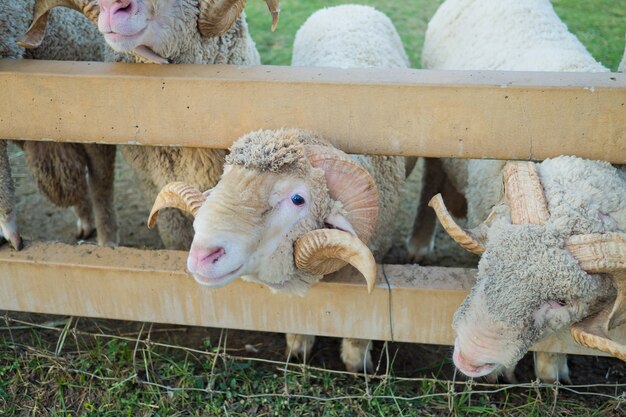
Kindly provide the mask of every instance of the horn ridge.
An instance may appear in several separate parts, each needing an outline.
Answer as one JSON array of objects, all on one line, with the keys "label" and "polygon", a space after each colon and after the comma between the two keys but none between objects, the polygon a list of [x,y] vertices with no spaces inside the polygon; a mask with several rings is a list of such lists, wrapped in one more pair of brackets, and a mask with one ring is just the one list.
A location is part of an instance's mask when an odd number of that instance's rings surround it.
[{"label": "horn ridge", "polygon": [[206,199],[206,198],[195,186],[181,182],[172,182],[163,187],[157,196],[148,219],[148,227],[153,228],[157,220],[158,212],[164,208],[177,208],[195,217],[198,211]]},{"label": "horn ridge", "polygon": [[367,282],[368,292],[372,291],[377,279],[377,266],[372,253],[359,238],[345,231],[334,229],[318,229],[304,234],[294,243],[294,263],[299,270],[316,275],[325,275],[336,271],[349,263],[362,273]]},{"label": "horn ridge", "polygon": [[212,37],[222,35],[230,29],[236,20],[241,14],[246,4],[246,0],[199,0],[199,7],[198,28],[201,34],[205,37]]},{"label": "horn ridge", "polygon": [[535,163],[527,161],[508,161],[503,169],[503,177],[505,188],[505,195],[510,209],[511,217],[512,224],[545,224],[549,218],[549,213],[547,203],[544,192]]},{"label": "horn ridge", "polygon": [[33,21],[27,31],[17,43],[20,46],[29,49],[38,47],[42,42],[44,37],[50,10],[55,7],[61,6],[76,10],[82,13],[93,22],[97,24],[98,18],[100,11],[97,0],[36,0],[33,12]]},{"label": "horn ridge", "polygon": [[433,208],[440,222],[446,231],[455,242],[465,249],[473,253],[480,255],[485,251],[486,236],[487,228],[492,224],[496,217],[496,213],[492,211],[484,222],[475,228],[471,229],[464,229],[457,224],[445,206],[443,199],[441,194],[437,194],[429,201],[428,206]]}]

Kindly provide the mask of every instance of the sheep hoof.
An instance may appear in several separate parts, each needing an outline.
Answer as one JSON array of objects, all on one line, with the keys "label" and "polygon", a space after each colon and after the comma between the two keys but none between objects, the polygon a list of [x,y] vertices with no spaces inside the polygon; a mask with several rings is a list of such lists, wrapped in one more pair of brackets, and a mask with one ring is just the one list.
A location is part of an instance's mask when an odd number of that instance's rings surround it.
[{"label": "sheep hoof", "polygon": [[90,222],[79,219],[77,222],[77,227],[76,240],[85,240],[90,238],[94,236],[96,231],[96,228],[92,226]]},{"label": "sheep hoof", "polygon": [[0,246],[4,245],[5,243],[10,242],[13,247],[16,251],[20,251],[24,246],[23,241],[17,230],[16,222],[13,219],[12,221],[0,222]]},{"label": "sheep hoof", "polygon": [[287,344],[286,348],[285,355],[288,359],[292,357],[300,359],[305,362],[310,358],[312,350],[315,340],[315,336],[311,335],[293,334],[288,333],[286,336],[286,340]]},{"label": "sheep hoof", "polygon": [[362,373],[364,372],[369,373],[373,373],[373,363],[371,355],[371,341],[367,340],[346,338],[342,340],[341,358],[346,368],[349,372]]}]

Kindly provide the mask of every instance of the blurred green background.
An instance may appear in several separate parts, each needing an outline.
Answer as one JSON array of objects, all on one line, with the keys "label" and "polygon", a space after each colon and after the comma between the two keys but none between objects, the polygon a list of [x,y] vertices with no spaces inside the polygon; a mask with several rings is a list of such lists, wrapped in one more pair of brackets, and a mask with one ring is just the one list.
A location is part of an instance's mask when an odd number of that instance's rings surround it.
[{"label": "blurred green background", "polygon": [[[281,18],[277,31],[272,34],[269,30],[271,19],[263,0],[249,0],[246,8],[250,30],[259,50],[263,63],[273,65],[289,65],[291,60],[291,50],[296,31],[313,12],[321,8],[346,3],[356,3],[374,6],[389,16],[394,23],[400,34],[413,67],[421,68],[420,57],[427,23],[443,0],[320,0],[280,0]],[[624,36],[626,32],[626,0],[552,0],[556,12],[569,28],[589,50],[596,59],[612,70],[616,70],[624,51]]]}]

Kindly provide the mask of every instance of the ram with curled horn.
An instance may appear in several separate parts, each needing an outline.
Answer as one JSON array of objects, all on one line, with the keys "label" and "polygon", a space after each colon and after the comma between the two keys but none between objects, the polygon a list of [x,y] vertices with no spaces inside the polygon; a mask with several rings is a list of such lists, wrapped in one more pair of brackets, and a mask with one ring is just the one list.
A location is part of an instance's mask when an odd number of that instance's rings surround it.
[{"label": "ram with curled horn", "polygon": [[[111,47],[116,51],[128,53],[138,61],[152,63],[185,62],[170,55],[178,49],[170,42],[164,46],[162,40],[172,36],[163,36],[163,30],[170,33],[162,18],[167,17],[173,21],[186,19],[175,15],[175,8],[161,0],[36,0],[32,23],[18,44],[25,48],[37,48],[44,38],[50,10],[55,7],[66,7],[79,11],[97,25]],[[203,38],[212,38],[222,35],[231,30],[240,16],[246,4],[246,0],[199,0],[196,5],[198,9],[196,26],[198,34]],[[265,0],[272,17],[271,32],[276,29],[279,18],[279,0]],[[172,39],[179,44],[188,43],[179,39]],[[185,21],[179,28],[189,28]],[[181,9],[187,6],[181,5]]]},{"label": "ram with curled horn", "polygon": [[[187,268],[198,283],[215,287],[225,285],[238,277],[263,284],[274,291],[302,295],[323,276],[350,264],[363,274],[369,292],[374,287],[377,277],[377,261],[381,261],[391,242],[383,231],[385,224],[392,224],[404,174],[403,159],[394,157],[350,157],[313,133],[292,129],[257,131],[243,136],[233,144],[227,157],[223,176],[215,187],[203,193],[191,185],[174,183],[164,187],[155,202],[148,224],[153,227],[159,210],[168,207],[178,208],[195,217],[194,224],[195,234],[188,258]],[[363,358],[361,354],[349,370],[363,369]],[[386,212],[381,214],[381,207],[386,207]]]},{"label": "ram with curled horn", "polygon": [[375,284],[377,271],[375,260],[367,245],[377,222],[379,207],[378,187],[367,170],[321,139],[303,130],[256,131],[243,137],[233,145],[221,180],[215,187],[204,194],[189,184],[172,183],[163,188],[156,199],[148,222],[149,228],[155,225],[159,209],[177,208],[195,217],[194,225],[195,235],[188,259],[188,268],[198,283],[210,286],[223,286],[239,276],[264,284],[274,290],[302,294],[324,275],[331,273],[350,263],[362,273],[370,292]]},{"label": "ram with curled horn", "polygon": [[626,361],[626,346],[609,338],[609,331],[626,321],[626,174],[605,162],[585,160],[574,157],[559,157],[535,164],[530,162],[509,162],[503,167],[504,196],[485,223],[468,231],[459,226],[446,211],[439,195],[430,200],[442,224],[453,239],[466,249],[482,254],[478,269],[477,283],[454,317],[453,326],[457,333],[453,358],[457,367],[470,376],[483,376],[497,368],[514,365],[530,347],[548,334],[569,329],[575,341]]}]

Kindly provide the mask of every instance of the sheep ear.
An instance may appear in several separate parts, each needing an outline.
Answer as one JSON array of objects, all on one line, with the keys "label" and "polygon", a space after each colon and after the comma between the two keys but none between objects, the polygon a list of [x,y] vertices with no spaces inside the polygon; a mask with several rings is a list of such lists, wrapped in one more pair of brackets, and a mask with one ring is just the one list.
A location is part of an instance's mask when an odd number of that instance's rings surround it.
[{"label": "sheep ear", "polygon": [[93,22],[97,24],[99,13],[100,12],[97,0],[37,0],[34,7],[33,16],[33,22],[21,39],[16,43],[20,46],[29,49],[35,48],[39,46],[43,40],[50,11],[53,8],[59,6],[67,7],[78,11],[82,13]]},{"label": "sheep ear", "polygon": [[344,231],[349,233],[355,236],[357,236],[355,229],[346,217],[340,214],[330,214],[325,218],[324,222],[328,229],[336,229]]}]

